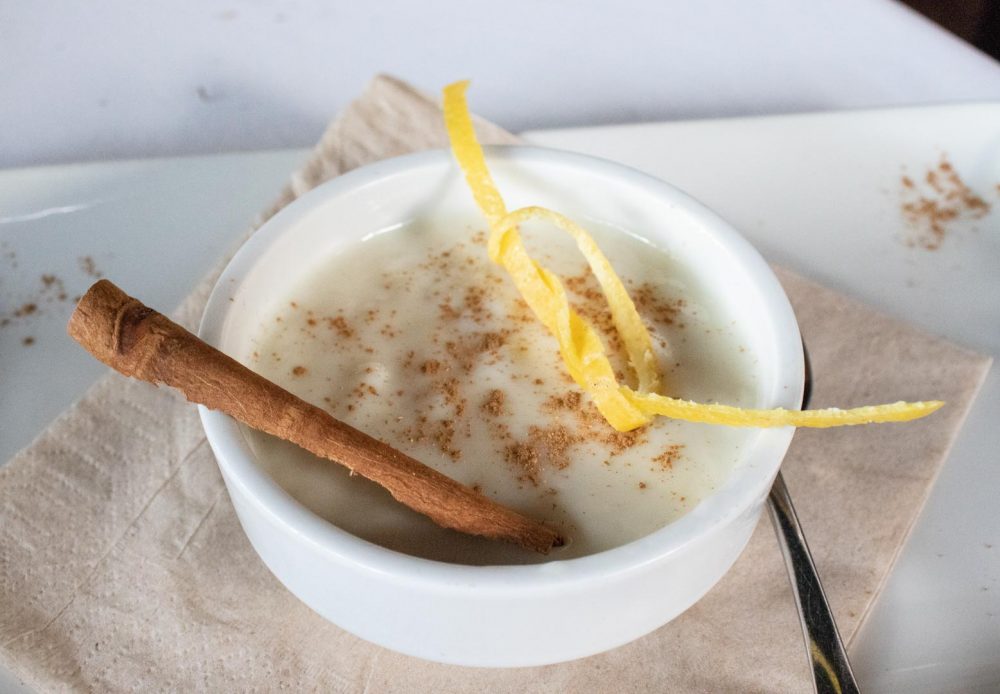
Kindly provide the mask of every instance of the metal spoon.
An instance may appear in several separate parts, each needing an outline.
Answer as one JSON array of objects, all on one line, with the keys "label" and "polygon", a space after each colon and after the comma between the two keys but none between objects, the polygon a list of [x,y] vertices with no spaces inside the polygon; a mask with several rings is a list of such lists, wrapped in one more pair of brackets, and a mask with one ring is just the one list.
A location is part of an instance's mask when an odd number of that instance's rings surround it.
[{"label": "metal spoon", "polygon": [[[846,652],[803,533],[780,469],[768,498],[768,509],[780,545],[795,597],[803,632],[811,663],[815,691],[819,694],[850,694],[859,692]],[[808,353],[803,345],[805,369],[805,382],[801,408],[806,410],[812,391],[812,374]]]}]

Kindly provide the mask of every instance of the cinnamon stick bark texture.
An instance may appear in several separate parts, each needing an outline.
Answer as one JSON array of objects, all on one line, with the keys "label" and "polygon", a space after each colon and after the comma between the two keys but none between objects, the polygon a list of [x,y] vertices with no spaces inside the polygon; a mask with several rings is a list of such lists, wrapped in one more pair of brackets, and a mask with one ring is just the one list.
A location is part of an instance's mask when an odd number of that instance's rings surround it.
[{"label": "cinnamon stick bark texture", "polygon": [[467,533],[512,542],[543,554],[563,543],[556,531],[495,502],[308,403],[232,359],[161,314],[129,296],[108,280],[97,281],[82,298],[68,323],[68,334],[99,360],[126,376],[179,389],[190,401],[227,414],[249,426],[297,444],[316,455],[337,462],[388,490],[394,498],[444,527]]}]

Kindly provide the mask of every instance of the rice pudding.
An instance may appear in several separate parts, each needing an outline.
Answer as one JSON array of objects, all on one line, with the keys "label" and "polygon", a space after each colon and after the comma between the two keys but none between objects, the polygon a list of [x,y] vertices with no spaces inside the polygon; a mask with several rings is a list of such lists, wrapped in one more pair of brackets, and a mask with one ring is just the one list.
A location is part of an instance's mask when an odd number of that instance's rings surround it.
[{"label": "rice pudding", "polygon": [[[519,297],[510,279],[486,257],[486,236],[479,226],[426,216],[348,246],[296,280],[267,309],[242,358],[253,369],[336,416],[505,505],[556,526],[571,542],[548,557],[562,559],[596,553],[637,539],[680,517],[721,484],[740,459],[756,431],[659,419],[629,434],[613,430],[565,372],[555,341]],[[588,221],[586,225],[621,277],[650,329],[668,395],[694,400],[752,407],[757,393],[753,355],[737,321],[714,304],[702,282],[664,252],[640,238]],[[245,428],[244,432],[260,463],[280,486],[313,512],[354,535],[403,553],[462,564],[528,563],[547,560],[515,547],[449,531],[393,501],[383,489],[291,444]],[[599,330],[619,377],[627,382],[630,374],[602,294],[571,240],[543,223],[526,223],[521,232],[531,254],[562,277],[573,306]]]}]

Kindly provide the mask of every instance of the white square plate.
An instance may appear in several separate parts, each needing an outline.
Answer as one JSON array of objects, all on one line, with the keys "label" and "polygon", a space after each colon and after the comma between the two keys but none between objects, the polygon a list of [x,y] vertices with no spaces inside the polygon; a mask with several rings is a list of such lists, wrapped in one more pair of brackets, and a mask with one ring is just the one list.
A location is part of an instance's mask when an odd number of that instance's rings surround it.
[{"label": "white square plate", "polygon": [[[681,187],[725,216],[769,258],[930,331],[991,355],[1000,353],[1000,104],[964,105],[528,132],[532,143],[596,154],[637,167]],[[94,280],[79,264],[84,257],[151,305],[165,310],[177,304],[196,282],[237,240],[306,154],[302,149],[244,154],[107,163],[0,171],[0,314],[7,315],[25,303],[37,302],[41,311],[0,328],[0,459],[7,460],[85,390],[104,369],[65,337],[64,327],[72,305],[43,292],[41,274],[58,275],[71,299]],[[881,597],[851,649],[862,687],[869,692],[998,691],[1000,680],[1000,517],[996,422],[1000,420],[1000,377],[992,372]],[[919,182],[943,155],[994,211],[983,218],[949,223],[941,248],[931,251],[907,243],[915,237],[900,208],[912,193],[901,184],[904,174]],[[16,679],[0,670],[0,692],[17,688]]]}]

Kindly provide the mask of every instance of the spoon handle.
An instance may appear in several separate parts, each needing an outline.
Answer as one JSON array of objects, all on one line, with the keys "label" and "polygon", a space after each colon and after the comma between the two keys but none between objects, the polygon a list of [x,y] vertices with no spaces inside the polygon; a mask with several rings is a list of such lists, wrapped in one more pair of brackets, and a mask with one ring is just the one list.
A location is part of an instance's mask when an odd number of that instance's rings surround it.
[{"label": "spoon handle", "polygon": [[815,691],[819,694],[854,694],[859,692],[846,652],[831,611],[780,470],[769,494],[768,508],[791,581],[805,640],[811,659]]}]

